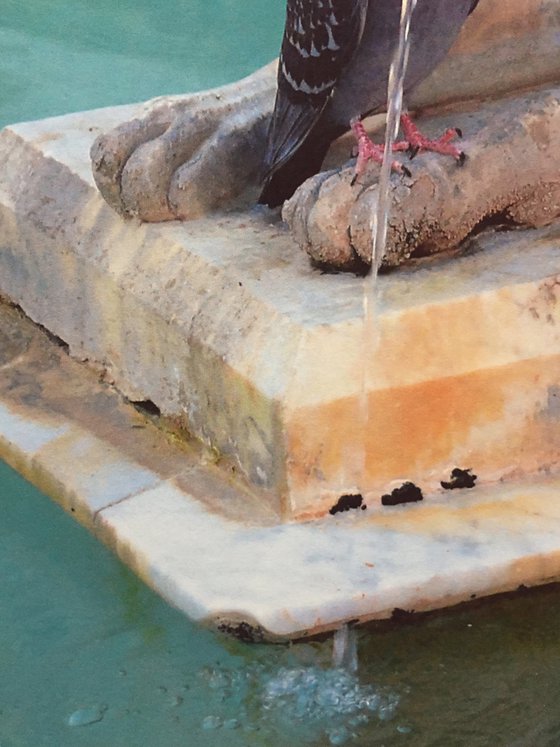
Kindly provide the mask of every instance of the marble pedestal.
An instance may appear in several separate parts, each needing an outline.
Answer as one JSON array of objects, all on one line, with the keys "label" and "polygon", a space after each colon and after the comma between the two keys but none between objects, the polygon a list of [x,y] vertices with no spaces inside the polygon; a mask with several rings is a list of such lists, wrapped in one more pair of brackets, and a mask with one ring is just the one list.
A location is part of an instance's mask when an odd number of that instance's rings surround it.
[{"label": "marble pedestal", "polygon": [[431,494],[455,467],[471,467],[485,483],[554,469],[560,452],[559,406],[560,348],[558,261],[560,228],[533,233],[501,233],[478,239],[468,256],[435,262],[379,278],[381,299],[371,330],[364,331],[362,281],[349,275],[325,275],[311,268],[271,213],[236,214],[192,222],[148,225],[124,221],[107,207],[92,184],[88,160],[89,145],[99,131],[135,113],[131,106],[19,125],[5,130],[0,139],[1,172],[0,183],[0,291],[22,307],[27,314],[69,344],[71,354],[105,368],[117,387],[133,400],[151,400],[163,413],[223,456],[283,520],[323,515],[343,494],[360,492],[372,507],[397,482],[409,479]]},{"label": "marble pedestal", "polygon": [[[376,343],[363,330],[362,280],[346,275],[324,275],[312,269],[272,214],[261,212],[220,216],[185,224],[148,225],[123,221],[106,206],[92,184],[88,148],[98,132],[134,115],[136,107],[120,107],[13,126],[0,133],[0,292],[69,346],[71,356],[85,360],[132,401],[153,401],[170,423],[185,429],[212,450],[173,461],[172,469],[129,450],[130,428],[103,431],[93,405],[87,412],[88,386],[82,391],[82,420],[75,432],[76,414],[63,405],[64,383],[46,382],[36,406],[24,399],[12,406],[14,386],[4,386],[3,455],[96,530],[150,583],[193,617],[234,628],[240,621],[268,636],[291,637],[334,627],[344,620],[388,616],[394,608],[429,609],[472,597],[554,579],[560,574],[560,526],[557,519],[560,395],[559,228],[480,236],[463,257],[442,259],[382,277],[375,325]],[[379,497],[407,479],[419,485],[426,498],[421,505],[383,508]],[[454,467],[471,468],[479,478],[473,490],[444,491],[440,485]],[[328,516],[342,494],[361,492],[369,510]],[[24,356],[6,362],[5,375],[15,370],[35,365]],[[50,387],[56,386],[59,404],[53,409]]]}]

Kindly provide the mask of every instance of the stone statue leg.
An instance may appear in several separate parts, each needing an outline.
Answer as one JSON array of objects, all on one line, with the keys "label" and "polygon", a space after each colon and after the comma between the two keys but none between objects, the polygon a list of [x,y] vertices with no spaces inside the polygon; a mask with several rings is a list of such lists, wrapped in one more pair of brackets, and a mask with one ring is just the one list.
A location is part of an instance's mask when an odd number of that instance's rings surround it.
[{"label": "stone statue leg", "polygon": [[[267,129],[275,94],[276,63],[272,63],[248,78],[222,88],[182,97],[168,97],[148,103],[144,116],[123,124],[98,138],[91,150],[94,177],[101,192],[109,204],[123,216],[135,216],[145,221],[197,218],[213,210],[240,204],[248,205],[256,200]],[[560,80],[560,17],[557,0],[512,0],[499,4],[492,0],[480,0],[445,61],[414,93],[406,104],[415,112],[465,101],[475,110],[482,101],[498,99],[515,91],[538,87]],[[308,209],[313,210],[314,192],[308,188]],[[310,223],[301,209],[298,218],[301,224]],[[472,136],[471,128],[465,128],[465,135]]]},{"label": "stone statue leg", "polygon": [[[454,249],[473,232],[489,225],[507,227],[540,227],[556,221],[560,214],[560,86],[551,86],[480,104],[473,110],[451,112],[442,117],[424,118],[423,127],[436,134],[453,124],[469,134],[462,142],[468,157],[463,168],[437,154],[422,153],[410,163],[410,175],[393,174],[390,187],[392,211],[389,220],[384,266],[396,266],[408,260]],[[354,184],[354,167],[351,163],[342,168],[320,173],[304,182],[283,208],[283,216],[297,242],[318,265],[361,271],[371,261],[372,241],[371,218],[377,207],[379,168],[375,165]]]},{"label": "stone statue leg", "polygon": [[165,97],[147,103],[145,116],[122,124],[113,130],[98,137],[91,148],[92,169],[96,183],[105,200],[118,212],[125,216],[135,216],[145,221],[158,221],[196,218],[218,207],[227,206],[248,192],[248,198],[256,199],[268,123],[274,101],[276,63],[271,63],[242,81],[221,88],[181,97]]},{"label": "stone statue leg", "polygon": [[[468,157],[463,169],[443,157],[423,154],[407,164],[412,178],[392,177],[392,206],[385,266],[395,266],[412,258],[453,249],[489,218],[507,225],[542,226],[560,217],[560,18],[558,3],[547,0],[515,0],[497,5],[493,0],[480,0],[446,59],[406,102],[419,118],[423,130],[426,126],[434,136],[449,127],[459,127],[464,135],[461,145]],[[328,163],[332,170],[310,177],[284,206],[283,216],[298,244],[321,266],[360,271],[371,260],[371,217],[377,205],[378,167],[374,167],[353,185],[354,165],[345,163],[351,148],[348,138],[332,148]]]}]

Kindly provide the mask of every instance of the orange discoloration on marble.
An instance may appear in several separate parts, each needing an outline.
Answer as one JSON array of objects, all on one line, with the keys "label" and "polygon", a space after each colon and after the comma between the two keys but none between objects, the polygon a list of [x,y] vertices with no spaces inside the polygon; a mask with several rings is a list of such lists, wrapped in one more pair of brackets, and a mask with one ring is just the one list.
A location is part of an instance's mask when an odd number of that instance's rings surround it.
[{"label": "orange discoloration on marble", "polygon": [[444,315],[440,304],[430,304],[382,320],[380,335],[378,360],[370,361],[371,368],[375,371],[380,382],[409,383],[416,380],[419,375],[424,380],[446,372],[472,370],[475,360],[485,355],[486,351],[484,347],[485,337],[484,331],[488,324],[488,310],[478,298],[475,304],[471,298],[455,299],[446,304]]},{"label": "orange discoloration on marble", "polygon": [[[433,490],[438,486],[441,474],[454,466],[472,467],[482,478],[493,480],[512,473],[526,474],[556,465],[560,460],[560,424],[554,398],[560,378],[560,356],[550,356],[403,387],[370,392],[368,407],[369,418],[364,448],[364,430],[365,414],[360,415],[360,400],[342,399],[314,409],[301,408],[294,413],[288,425],[289,480],[296,514],[304,516],[315,515],[325,509],[328,499],[316,501],[322,486],[341,486],[342,490],[349,490],[358,479],[358,471],[365,460],[365,477],[360,484],[362,492],[383,490],[385,485],[396,479],[410,479]],[[305,503],[315,482],[315,501],[312,508]],[[298,493],[304,497],[298,502]]]},{"label": "orange discoloration on marble", "polygon": [[487,386],[486,376],[479,374],[433,381],[396,390],[390,389],[370,395],[369,408],[372,415],[366,443],[366,472],[368,483],[380,478],[390,479],[394,476],[405,475],[438,465],[448,461],[457,443],[462,442],[472,431],[474,427],[496,422],[502,417],[505,403],[504,393],[501,386]]},{"label": "orange discoloration on marble", "polygon": [[537,555],[524,557],[516,560],[511,566],[511,578],[513,582],[510,588],[515,589],[521,584],[528,586],[549,583],[557,581],[560,575],[560,551]]},{"label": "orange discoloration on marble", "polygon": [[[404,510],[400,506],[381,513],[371,513],[364,520],[377,527],[407,533],[435,535],[449,533],[459,538],[463,536],[472,536],[473,528],[483,524],[486,532],[491,524],[496,527],[496,536],[502,531],[522,533],[528,529],[533,516],[542,516],[542,504],[539,504],[539,513],[535,515],[535,505],[534,496],[525,491],[500,500],[492,499],[485,501],[479,498],[479,493],[475,490],[468,493],[469,501],[457,502],[458,493],[448,493],[436,503],[428,504],[417,504]],[[560,521],[558,511],[553,505],[549,517],[554,521]]]},{"label": "orange discoloration on marble", "polygon": [[[452,298],[409,308],[380,318],[379,344],[373,347],[370,358],[367,362],[369,387],[379,389],[406,385],[447,376],[461,375],[467,372],[498,367],[560,349],[560,328],[555,322],[558,313],[559,277],[548,277],[536,286],[507,286],[496,292]],[[434,272],[421,291],[427,295],[441,283],[451,282],[443,275]]]}]

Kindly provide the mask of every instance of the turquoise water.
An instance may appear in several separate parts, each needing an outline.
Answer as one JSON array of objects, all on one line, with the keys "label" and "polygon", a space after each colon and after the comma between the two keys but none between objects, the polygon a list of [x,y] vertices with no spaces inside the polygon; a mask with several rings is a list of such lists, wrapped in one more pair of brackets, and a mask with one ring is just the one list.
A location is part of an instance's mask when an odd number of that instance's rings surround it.
[{"label": "turquoise water", "polygon": [[0,0],[0,126],[10,122],[39,118],[73,111],[142,100],[156,95],[203,89],[242,77],[274,58],[280,43],[284,8],[283,0],[165,0],[158,2],[140,0]]},{"label": "turquoise water", "polygon": [[422,619],[360,630],[358,644],[360,668],[356,678],[329,669],[332,643],[328,640],[284,646],[248,645],[199,629],[159,599],[78,524],[6,466],[0,463],[0,744],[5,747],[197,747],[315,745],[456,746],[481,747],[502,745],[540,747],[560,745],[559,590],[552,587]]},{"label": "turquoise water", "polygon": [[[560,746],[560,593],[557,586],[423,619],[368,628],[359,632],[360,669],[356,678],[330,669],[331,644],[328,640],[285,646],[250,646],[198,629],[154,595],[82,528],[5,465],[0,466],[0,747],[191,747],[317,745],[481,747],[499,745],[537,747]],[[163,93],[207,87],[240,77],[272,58],[278,45],[284,0],[229,0],[166,2],[88,0],[0,0],[0,123],[137,100]]]}]

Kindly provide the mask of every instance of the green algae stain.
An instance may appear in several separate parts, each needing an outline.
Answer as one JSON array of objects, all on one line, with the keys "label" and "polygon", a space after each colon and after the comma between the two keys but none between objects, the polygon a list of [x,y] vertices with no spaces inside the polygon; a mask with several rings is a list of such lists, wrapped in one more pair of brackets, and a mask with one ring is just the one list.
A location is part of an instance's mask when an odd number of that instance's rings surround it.
[{"label": "green algae stain", "polygon": [[145,645],[152,647],[163,646],[165,641],[165,627],[154,620],[162,603],[152,594],[147,593],[143,584],[127,569],[123,566],[118,576],[117,582],[119,598],[122,604],[122,614],[123,622],[128,626],[135,627],[139,632]]}]

